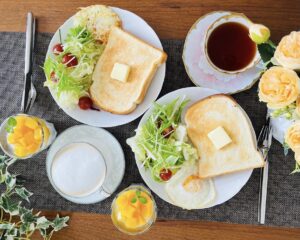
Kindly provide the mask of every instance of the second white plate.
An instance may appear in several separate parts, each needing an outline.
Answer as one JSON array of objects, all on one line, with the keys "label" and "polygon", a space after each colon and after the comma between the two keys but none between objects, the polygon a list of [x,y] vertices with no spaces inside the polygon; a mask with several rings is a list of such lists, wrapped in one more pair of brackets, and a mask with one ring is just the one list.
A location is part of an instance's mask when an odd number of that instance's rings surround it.
[{"label": "second white plate", "polygon": [[[230,199],[238,193],[247,182],[251,175],[253,170],[246,170],[244,171],[238,172],[213,178],[217,195],[214,203],[210,207],[221,204],[225,202]],[[160,104],[165,104],[175,99],[179,96],[186,96],[190,101],[183,112],[182,117],[182,122],[186,110],[194,103],[202,99],[207,97],[219,93],[215,90],[206,88],[194,87],[190,87],[177,90],[165,95],[165,96],[156,101]],[[173,204],[172,200],[170,199],[165,190],[165,184],[156,182],[152,179],[149,171],[145,169],[139,161],[136,161],[139,171],[143,179],[150,189],[155,193],[162,199],[168,203]],[[150,116],[153,110],[152,106],[145,114],[139,123],[139,127],[145,123]]]}]

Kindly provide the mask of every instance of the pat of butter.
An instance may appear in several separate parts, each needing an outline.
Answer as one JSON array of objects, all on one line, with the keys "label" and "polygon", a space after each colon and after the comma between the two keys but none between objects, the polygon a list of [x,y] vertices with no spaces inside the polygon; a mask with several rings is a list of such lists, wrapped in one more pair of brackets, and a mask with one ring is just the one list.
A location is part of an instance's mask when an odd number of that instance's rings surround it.
[{"label": "pat of butter", "polygon": [[115,63],[112,70],[111,74],[111,78],[117,80],[118,80],[122,82],[126,82],[128,78],[130,70],[130,66],[126,65],[127,64]]},{"label": "pat of butter", "polygon": [[218,150],[222,148],[232,142],[231,138],[230,138],[226,132],[223,127],[220,126],[218,127],[212,131],[208,133],[208,137],[216,148]]}]

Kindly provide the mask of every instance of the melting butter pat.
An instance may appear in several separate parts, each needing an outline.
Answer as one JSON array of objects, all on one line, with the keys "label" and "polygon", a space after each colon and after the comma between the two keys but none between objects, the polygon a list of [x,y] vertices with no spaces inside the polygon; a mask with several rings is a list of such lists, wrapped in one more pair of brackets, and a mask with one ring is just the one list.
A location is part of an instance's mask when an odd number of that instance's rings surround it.
[{"label": "melting butter pat", "polygon": [[130,66],[126,65],[127,64],[115,63],[112,70],[111,74],[111,78],[117,80],[118,80],[122,82],[126,82],[128,78],[130,70]]},{"label": "melting butter pat", "polygon": [[227,133],[223,127],[220,126],[208,133],[208,137],[216,148],[218,150],[222,148],[232,142],[231,138],[229,137]]}]

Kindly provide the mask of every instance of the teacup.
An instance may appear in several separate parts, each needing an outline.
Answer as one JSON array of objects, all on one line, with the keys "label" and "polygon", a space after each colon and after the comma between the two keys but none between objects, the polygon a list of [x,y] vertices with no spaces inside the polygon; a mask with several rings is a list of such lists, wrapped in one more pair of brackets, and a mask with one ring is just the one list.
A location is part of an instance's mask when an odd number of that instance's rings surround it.
[{"label": "teacup", "polygon": [[[249,39],[245,38],[245,31],[242,33],[246,42],[242,44],[248,44],[253,49],[251,57],[249,54],[249,62],[240,68],[228,70],[220,67],[215,64],[210,55],[209,49],[209,45],[212,40],[210,38],[217,34],[215,32],[218,28],[220,31],[220,26],[224,26],[224,24],[231,23],[235,23],[235,25],[240,25],[246,28],[248,35],[248,30],[252,22],[243,14],[236,13],[232,13],[221,17],[212,23],[207,30],[205,38],[204,48],[205,52],[206,58],[210,66],[217,71],[226,74],[237,74],[245,71],[255,66],[260,60],[260,56],[256,46],[254,42],[253,43],[249,37]],[[220,57],[226,56],[225,54],[230,55],[227,53],[229,52],[225,53],[227,49],[222,48],[225,55]],[[241,60],[239,59],[235,59],[235,63]],[[242,47],[239,45],[233,45],[237,47]],[[221,44],[223,39],[220,38]],[[250,50],[246,49],[250,54]],[[228,36],[229,35],[229,31],[227,31]],[[234,36],[229,36],[231,38]],[[221,55],[221,50],[219,54]],[[226,62],[225,60],[222,61]]]},{"label": "teacup", "polygon": [[107,173],[107,168],[105,160],[100,151],[95,147],[89,143],[81,142],[75,142],[67,145],[63,147],[55,154],[50,167],[50,174],[49,178],[53,186],[62,196],[66,196],[74,198],[84,198],[97,192],[107,197],[112,195],[104,189],[104,184]]}]

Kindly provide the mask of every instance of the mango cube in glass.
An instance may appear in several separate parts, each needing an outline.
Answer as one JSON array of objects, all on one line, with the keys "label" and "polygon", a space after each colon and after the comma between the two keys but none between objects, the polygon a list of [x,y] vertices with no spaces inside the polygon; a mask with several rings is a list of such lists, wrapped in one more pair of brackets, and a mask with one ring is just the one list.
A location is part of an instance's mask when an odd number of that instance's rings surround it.
[{"label": "mango cube in glass", "polygon": [[121,232],[131,235],[135,235],[140,234],[148,230],[151,226],[156,220],[157,212],[156,204],[149,190],[142,185],[132,185],[125,189],[118,194],[113,201],[112,206],[112,210],[111,217],[114,224]]},{"label": "mango cube in glass", "polygon": [[1,147],[4,152],[11,157],[23,159],[28,158],[38,153],[48,147],[52,142],[56,136],[56,132],[54,128],[53,124],[49,123],[42,119],[37,117],[24,114],[19,114],[14,116],[10,117],[3,122],[0,128],[0,141]]}]

